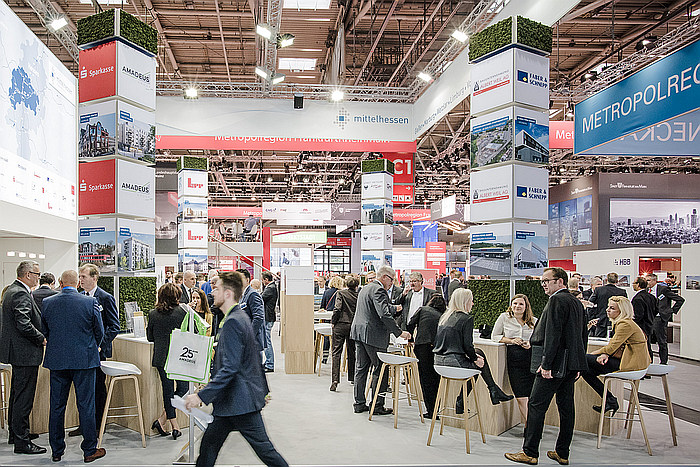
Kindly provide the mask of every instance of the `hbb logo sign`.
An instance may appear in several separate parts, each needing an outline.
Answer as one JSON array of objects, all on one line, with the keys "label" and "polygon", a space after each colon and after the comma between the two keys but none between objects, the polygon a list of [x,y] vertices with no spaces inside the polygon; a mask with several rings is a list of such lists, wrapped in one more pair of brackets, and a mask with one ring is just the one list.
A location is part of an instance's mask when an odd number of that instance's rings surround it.
[{"label": "hbb logo sign", "polygon": [[79,102],[81,103],[106,97],[114,96],[116,92],[116,42],[112,41],[89,49],[79,51]]},{"label": "hbb logo sign", "polygon": [[383,157],[388,160],[394,162],[394,184],[410,184],[414,183],[413,161],[414,155],[413,153],[382,153]]},{"label": "hbb logo sign", "polygon": [[115,214],[115,160],[106,160],[104,161],[87,162],[79,164],[79,190],[78,194],[79,210],[78,215]]}]

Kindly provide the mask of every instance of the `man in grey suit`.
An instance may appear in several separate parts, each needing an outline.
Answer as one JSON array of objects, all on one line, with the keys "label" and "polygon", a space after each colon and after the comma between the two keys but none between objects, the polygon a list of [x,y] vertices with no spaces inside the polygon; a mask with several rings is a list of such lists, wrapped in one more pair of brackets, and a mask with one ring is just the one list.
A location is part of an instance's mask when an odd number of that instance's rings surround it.
[{"label": "man in grey suit", "polygon": [[[351,339],[355,340],[356,350],[356,362],[354,396],[354,413],[360,413],[369,411],[365,396],[366,381],[370,366],[374,367],[371,385],[373,392],[378,389],[379,393],[386,391],[388,384],[388,372],[384,376],[379,384],[379,374],[382,367],[377,355],[378,352],[386,352],[389,342],[389,335],[393,334],[398,337],[410,338],[410,333],[399,328],[393,318],[394,314],[402,309],[401,305],[391,305],[387,291],[392,285],[396,273],[390,266],[384,265],[378,269],[376,280],[367,285],[360,290],[357,301],[357,306],[351,329]],[[382,415],[391,414],[393,410],[384,408],[384,397],[378,395],[374,415]]]},{"label": "man in grey suit", "polygon": [[453,276],[448,286],[447,295],[447,302],[448,304],[450,299],[455,290],[463,287],[463,276],[461,271],[457,270],[453,270],[450,275]]},{"label": "man in grey suit", "polygon": [[37,286],[40,275],[39,264],[34,261],[22,261],[17,268],[17,279],[7,288],[2,303],[2,313],[0,317],[0,361],[13,365],[8,413],[9,433],[8,444],[14,444],[14,452],[20,454],[45,454],[47,449],[36,445],[30,440],[36,437],[30,434],[29,418],[33,407],[39,367],[43,359],[44,346],[47,342],[41,330],[41,313],[31,294],[31,289]]},{"label": "man in grey suit", "polygon": [[397,323],[403,332],[407,330],[407,324],[418,309],[427,304],[435,290],[423,287],[423,275],[419,272],[412,272],[408,277],[409,285],[403,291],[401,295],[394,303],[402,306],[402,311]]},{"label": "man in grey suit", "polygon": [[[654,274],[647,274],[648,281],[649,293],[658,299],[658,314],[655,315],[653,323],[653,335],[658,345],[658,351],[661,364],[668,364],[668,355],[667,332],[668,322],[672,320],[672,315],[679,311],[685,300],[664,283],[658,283],[658,277]],[[673,301],[673,306],[670,305]]]}]

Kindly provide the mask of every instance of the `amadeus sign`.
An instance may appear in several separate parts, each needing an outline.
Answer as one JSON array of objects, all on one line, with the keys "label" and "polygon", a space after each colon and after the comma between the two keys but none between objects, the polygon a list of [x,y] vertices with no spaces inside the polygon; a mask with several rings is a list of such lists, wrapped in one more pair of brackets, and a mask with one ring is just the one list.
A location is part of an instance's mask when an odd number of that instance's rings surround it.
[{"label": "amadeus sign", "polygon": [[650,65],[622,81],[575,105],[575,132],[574,153],[580,153],[610,141],[694,110],[700,107],[700,40]]}]

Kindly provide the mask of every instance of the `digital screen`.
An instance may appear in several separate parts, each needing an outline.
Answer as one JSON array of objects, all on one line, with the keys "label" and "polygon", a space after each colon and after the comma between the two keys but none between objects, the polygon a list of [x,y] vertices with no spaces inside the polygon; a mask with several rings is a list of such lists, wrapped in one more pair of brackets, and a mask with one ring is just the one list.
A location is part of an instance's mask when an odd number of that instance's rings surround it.
[{"label": "digital screen", "polygon": [[581,197],[563,201],[549,205],[548,224],[548,243],[550,248],[563,247],[567,247],[592,244],[592,225],[593,221],[592,210],[592,195],[588,195]]},{"label": "digital screen", "polygon": [[68,219],[74,220],[76,215],[77,126],[76,119],[76,79],[72,74],[11,10],[4,2],[0,2],[0,42],[2,49],[0,56],[0,200]]},{"label": "digital screen", "polygon": [[700,210],[700,200],[664,199],[621,199],[611,198],[610,203],[610,244],[666,244],[670,245],[700,243],[700,226],[698,220],[698,214]]}]

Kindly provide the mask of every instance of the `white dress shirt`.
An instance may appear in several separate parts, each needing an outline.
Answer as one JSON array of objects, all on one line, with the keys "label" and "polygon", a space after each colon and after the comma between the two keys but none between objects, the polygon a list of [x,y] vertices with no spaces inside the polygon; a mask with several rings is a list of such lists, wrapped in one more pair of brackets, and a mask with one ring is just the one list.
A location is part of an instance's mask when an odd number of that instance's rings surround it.
[{"label": "white dress shirt", "polygon": [[[534,329],[526,324],[521,325],[515,316],[511,317],[506,311],[499,316],[494,326],[491,337],[494,342],[500,342],[503,337],[510,338],[520,338],[524,341],[529,341]],[[537,322],[537,318],[533,317],[533,324]]]},{"label": "white dress shirt", "polygon": [[91,290],[89,291],[85,290],[85,295],[87,295],[91,297],[94,297],[95,291],[96,293],[97,286]]},{"label": "white dress shirt", "polygon": [[423,306],[424,293],[425,289],[423,286],[419,292],[413,291],[408,313],[407,318],[407,322],[409,322],[411,318],[421,306]]}]

